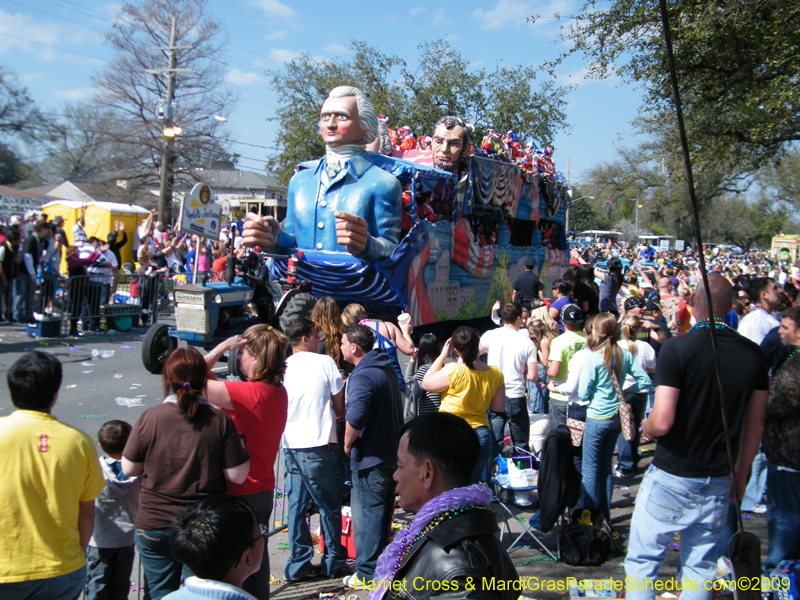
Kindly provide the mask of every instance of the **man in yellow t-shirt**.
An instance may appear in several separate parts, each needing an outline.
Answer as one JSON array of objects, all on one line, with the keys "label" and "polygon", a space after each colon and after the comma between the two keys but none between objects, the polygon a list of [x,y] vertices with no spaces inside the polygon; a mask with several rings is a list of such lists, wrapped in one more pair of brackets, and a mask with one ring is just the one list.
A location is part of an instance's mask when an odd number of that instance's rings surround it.
[{"label": "man in yellow t-shirt", "polygon": [[[565,332],[551,341],[547,374],[556,386],[566,381],[570,361],[575,354],[586,346],[587,340],[581,329],[584,319],[580,308],[573,304],[566,304],[561,311],[561,321],[565,327]],[[552,391],[550,392],[549,421],[551,430],[565,424],[569,397],[565,395]]]},{"label": "man in yellow t-shirt", "polygon": [[49,413],[57,399],[62,377],[61,363],[53,355],[37,351],[26,354],[11,367],[7,378],[12,401],[17,410],[0,420],[0,506],[0,598],[11,600],[22,598],[73,600],[80,596],[86,581],[85,551],[92,533],[94,521],[94,501],[105,485],[97,454],[91,438],[80,430],[61,423]]}]

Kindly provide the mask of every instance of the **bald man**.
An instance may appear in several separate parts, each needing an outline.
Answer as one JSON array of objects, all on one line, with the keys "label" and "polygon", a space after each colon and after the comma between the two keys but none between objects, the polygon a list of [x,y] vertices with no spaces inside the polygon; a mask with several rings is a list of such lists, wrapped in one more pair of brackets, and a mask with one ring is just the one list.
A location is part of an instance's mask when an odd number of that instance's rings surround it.
[{"label": "bald man", "polygon": [[[680,600],[709,600],[712,591],[705,591],[704,583],[714,579],[717,557],[715,546],[723,526],[731,493],[729,469],[711,341],[710,321],[705,289],[701,281],[695,296],[693,312],[698,323],[685,334],[668,340],[661,349],[654,380],[656,387],[654,408],[642,427],[644,436],[657,441],[653,461],[641,484],[631,525],[629,548],[625,563],[626,573],[637,585],[626,593],[629,600],[651,600],[656,596],[652,585],[675,533],[681,534],[681,570],[684,580],[697,583],[695,589],[684,589]],[[759,347],[724,324],[722,318],[731,308],[733,292],[730,283],[721,276],[710,274],[709,281],[726,404],[726,410],[734,456],[738,456],[735,468],[735,479],[740,497],[744,492],[750,467],[762,434],[768,389],[767,363]]]}]

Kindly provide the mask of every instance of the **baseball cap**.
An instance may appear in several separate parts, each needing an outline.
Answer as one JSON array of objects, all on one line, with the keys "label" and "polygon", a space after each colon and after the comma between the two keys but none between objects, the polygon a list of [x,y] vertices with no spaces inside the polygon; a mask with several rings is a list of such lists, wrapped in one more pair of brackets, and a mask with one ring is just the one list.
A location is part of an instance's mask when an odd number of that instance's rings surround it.
[{"label": "baseball cap", "polygon": [[53,223],[56,225],[60,225],[62,224],[64,220],[62,216],[58,215],[53,219]]},{"label": "baseball cap", "polygon": [[648,301],[645,309],[647,312],[658,311],[662,311],[662,308],[658,301],[653,300],[649,300],[651,301]]},{"label": "baseball cap", "polygon": [[584,322],[582,311],[576,304],[567,304],[562,308],[560,316],[563,323],[568,324],[579,324]]},{"label": "baseball cap", "polygon": [[529,257],[525,259],[524,264],[525,267],[531,268],[535,267],[537,263],[536,262],[534,258],[530,257]]},{"label": "baseball cap", "polygon": [[636,308],[644,307],[645,303],[643,299],[639,297],[635,296],[631,296],[625,299],[624,306],[625,313]]}]

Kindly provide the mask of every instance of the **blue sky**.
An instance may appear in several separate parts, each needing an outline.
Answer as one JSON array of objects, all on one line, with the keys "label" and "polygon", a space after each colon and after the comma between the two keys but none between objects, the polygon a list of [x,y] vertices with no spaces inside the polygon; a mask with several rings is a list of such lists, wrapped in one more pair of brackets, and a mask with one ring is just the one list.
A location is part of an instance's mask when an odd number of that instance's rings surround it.
[{"label": "blue sky", "polygon": [[[418,44],[444,37],[476,68],[493,68],[497,61],[534,66],[554,57],[563,49],[558,40],[559,28],[567,19],[542,19],[533,24],[525,21],[531,15],[571,15],[580,4],[574,0],[491,0],[484,2],[337,2],[273,0],[209,0],[208,12],[221,21],[229,31],[231,43],[224,58],[228,71],[225,79],[241,97],[228,122],[230,138],[249,145],[235,145],[233,149],[243,156],[239,167],[260,172],[271,150],[255,146],[273,146],[276,128],[268,119],[277,105],[278,92],[272,88],[264,71],[278,68],[303,51],[322,57],[345,56],[350,40],[362,40],[388,54],[395,54],[416,66]],[[92,77],[111,56],[102,40],[120,7],[118,3],[88,0],[0,0],[0,66],[15,71],[38,105],[56,111],[64,102],[85,100],[92,94]],[[558,83],[578,85],[568,96],[567,116],[572,130],[559,133],[553,141],[557,169],[566,171],[569,158],[572,181],[579,182],[588,169],[615,156],[616,147],[636,144],[632,122],[642,101],[640,91],[615,79],[603,81],[585,80],[586,61],[577,55],[565,62],[557,72]]]}]

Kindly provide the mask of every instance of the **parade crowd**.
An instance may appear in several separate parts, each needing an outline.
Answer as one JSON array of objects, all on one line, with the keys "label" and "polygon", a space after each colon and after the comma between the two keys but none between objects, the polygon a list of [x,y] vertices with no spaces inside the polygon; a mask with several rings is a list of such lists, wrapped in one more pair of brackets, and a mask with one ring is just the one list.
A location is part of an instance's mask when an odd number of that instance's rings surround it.
[{"label": "parade crowd", "polygon": [[[407,590],[405,581],[447,581],[450,593],[485,578],[512,581],[519,577],[498,539],[489,483],[508,433],[514,446],[529,452],[531,414],[547,414],[552,435],[571,440],[571,466],[580,473],[581,489],[576,505],[609,519],[615,480],[638,474],[642,439],[656,440],[655,454],[639,488],[624,565],[627,577],[653,582],[675,532],[681,534],[681,573],[688,581],[711,581],[736,522],[710,335],[715,327],[735,466],[733,476],[743,510],[767,515],[769,544],[764,572],[769,574],[781,560],[800,558],[800,395],[800,306],[795,308],[800,272],[758,255],[710,256],[710,308],[693,253],[665,253],[612,245],[574,248],[564,275],[544,290],[532,258],[514,285],[512,302],[494,305],[494,329],[457,328],[447,340],[428,333],[415,342],[410,319],[375,320],[357,303],[340,309],[332,298],[320,298],[310,318],[294,320],[282,334],[264,323],[223,342],[204,356],[191,347],[174,351],[163,370],[164,403],[146,410],[134,425],[114,420],[103,425],[97,437],[104,456],[98,460],[91,437],[51,416],[61,382],[61,364],[52,355],[32,351],[9,370],[8,383],[16,412],[0,419],[0,445],[3,449],[0,557],[0,594],[4,598],[76,598],[85,588],[89,598],[127,598],[135,547],[144,570],[146,598],[269,598],[269,556],[266,548],[275,488],[274,463],[282,445],[290,556],[283,568],[286,581],[342,576],[345,587],[370,590],[374,597],[429,597],[445,592]],[[211,370],[222,354],[237,352],[245,381],[217,381]],[[351,568],[339,537],[345,493],[352,511],[356,560]],[[319,513],[325,549],[318,564],[306,514],[313,503]],[[400,507],[415,514],[412,523],[388,542],[398,495]],[[138,252],[146,261],[153,245],[164,255],[148,222]],[[41,246],[56,228],[37,220],[28,236]],[[631,589],[627,597],[653,598],[655,591]],[[5,250],[14,246],[20,234],[6,229]],[[516,598],[515,592],[494,590],[491,597]],[[708,598],[702,587],[686,596]],[[402,371],[398,353],[410,356]]]}]

